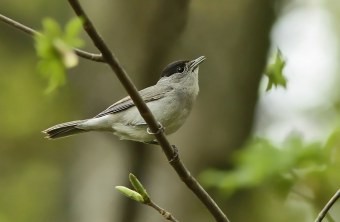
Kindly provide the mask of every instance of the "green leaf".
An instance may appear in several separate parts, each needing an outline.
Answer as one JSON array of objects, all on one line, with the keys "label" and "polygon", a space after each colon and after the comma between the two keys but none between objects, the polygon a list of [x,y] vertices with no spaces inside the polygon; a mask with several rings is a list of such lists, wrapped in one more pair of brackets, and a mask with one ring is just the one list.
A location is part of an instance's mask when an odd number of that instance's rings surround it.
[{"label": "green leaf", "polygon": [[45,18],[42,23],[43,25],[43,32],[45,36],[52,38],[56,37],[61,35],[62,33],[60,26],[56,21],[51,18]]},{"label": "green leaf", "polygon": [[272,86],[278,87],[279,86],[283,86],[281,87],[286,88],[287,80],[285,76],[284,75],[283,70],[286,64],[286,62],[280,50],[278,48],[275,55],[275,59],[273,63],[268,65],[264,73],[268,78],[268,84],[266,90],[267,91],[271,90],[272,88]]},{"label": "green leaf", "polygon": [[83,21],[78,17],[76,17],[72,19],[66,24],[65,31],[64,40],[70,45],[74,47],[80,47],[84,45],[84,43],[82,39],[78,38],[78,34],[79,36],[81,29],[82,31]]},{"label": "green leaf", "polygon": [[142,195],[135,191],[123,186],[116,186],[115,188],[124,195],[130,198],[131,199],[141,203],[144,203],[144,199],[143,199]]},{"label": "green leaf", "polygon": [[40,60],[38,64],[38,69],[42,76],[48,79],[48,86],[46,90],[45,89],[45,93],[50,93],[56,89],[56,88],[65,84],[66,80],[66,78],[64,72],[64,67],[62,63],[59,62],[61,61],[55,60]]},{"label": "green leaf", "polygon": [[129,175],[129,179],[132,185],[139,194],[142,195],[143,199],[144,199],[144,203],[149,201],[150,199],[148,194],[146,190],[139,180],[138,180],[136,176],[131,173]]}]

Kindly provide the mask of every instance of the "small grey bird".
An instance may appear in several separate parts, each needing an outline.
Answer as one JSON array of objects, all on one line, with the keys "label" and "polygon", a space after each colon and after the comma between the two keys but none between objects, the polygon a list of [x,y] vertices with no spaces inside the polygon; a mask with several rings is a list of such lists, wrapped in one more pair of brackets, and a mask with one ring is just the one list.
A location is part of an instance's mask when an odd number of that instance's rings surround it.
[{"label": "small grey bird", "polygon": [[[165,134],[170,134],[175,132],[182,126],[189,114],[192,108],[199,91],[198,78],[199,64],[205,60],[204,55],[198,58],[190,61],[181,60],[171,63],[165,67],[158,82],[154,85],[139,91],[141,96],[157,120],[164,128]],[[120,139],[137,141],[147,143],[155,143],[155,137],[149,131],[146,123],[139,113],[138,110],[129,96],[127,96],[112,105],[105,110],[94,117],[89,119],[73,121],[59,124],[42,131],[46,134],[46,138],[53,139],[90,131],[109,131],[118,136]]]}]

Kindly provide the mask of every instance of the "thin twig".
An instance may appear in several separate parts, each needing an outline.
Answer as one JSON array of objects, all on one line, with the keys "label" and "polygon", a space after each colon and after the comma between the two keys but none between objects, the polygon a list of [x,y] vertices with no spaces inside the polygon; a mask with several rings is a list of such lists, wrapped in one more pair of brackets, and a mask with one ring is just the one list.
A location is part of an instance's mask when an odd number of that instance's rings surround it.
[{"label": "thin twig", "polygon": [[[305,200],[307,202],[312,205],[315,205],[315,200],[312,198],[300,192],[293,188],[292,191],[294,193],[298,196]],[[335,221],[330,214],[327,214],[326,217],[329,222],[335,222]]]},{"label": "thin twig", "polygon": [[[1,14],[0,15],[0,21],[2,21],[7,24],[17,29],[18,30],[22,31],[30,36],[41,35],[41,33],[16,21],[13,20]],[[95,54],[91,53],[75,48],[73,49],[78,56],[83,58],[86,59],[97,62],[106,62],[101,54]]]},{"label": "thin twig", "polygon": [[95,45],[102,54],[106,62],[114,72],[130,96],[140,113],[152,132],[157,132],[155,136],[163,150],[168,160],[181,179],[187,186],[202,202],[218,222],[228,222],[229,220],[223,212],[210,196],[190,173],[181,161],[173,147],[172,147],[162,131],[158,129],[159,126],[155,118],[139,94],[135,86],[117,59],[113,54],[100,36],[77,0],[68,0],[76,14],[84,20],[84,28]]},{"label": "thin twig", "polygon": [[160,207],[152,201],[151,200],[148,202],[144,204],[147,205],[153,208],[157,211],[166,219],[173,222],[179,222],[171,213]]},{"label": "thin twig", "polygon": [[321,222],[324,218],[328,212],[335,203],[340,196],[340,188],[332,197],[325,206],[319,214],[315,221],[316,222]]}]

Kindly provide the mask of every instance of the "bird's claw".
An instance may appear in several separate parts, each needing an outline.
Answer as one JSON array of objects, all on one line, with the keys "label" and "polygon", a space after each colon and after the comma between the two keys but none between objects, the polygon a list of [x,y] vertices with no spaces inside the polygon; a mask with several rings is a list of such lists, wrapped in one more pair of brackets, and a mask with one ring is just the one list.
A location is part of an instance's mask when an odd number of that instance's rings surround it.
[{"label": "bird's claw", "polygon": [[159,121],[158,123],[158,128],[157,132],[152,132],[148,126],[147,131],[147,133],[151,135],[155,135],[161,133],[162,131],[163,133],[165,129]]}]

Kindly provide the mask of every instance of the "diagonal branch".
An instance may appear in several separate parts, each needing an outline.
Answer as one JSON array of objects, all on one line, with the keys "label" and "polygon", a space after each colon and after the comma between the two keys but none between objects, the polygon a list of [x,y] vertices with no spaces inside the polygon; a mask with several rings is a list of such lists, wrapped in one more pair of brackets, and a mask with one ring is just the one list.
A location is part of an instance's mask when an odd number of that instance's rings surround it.
[{"label": "diagonal branch", "polygon": [[114,72],[128,93],[152,132],[156,132],[155,136],[163,150],[168,160],[181,179],[194,194],[198,197],[218,222],[227,222],[230,221],[214,201],[198,182],[190,173],[180,159],[179,159],[177,151],[172,147],[162,131],[159,129],[159,125],[149,109],[139,94],[137,89],[117,59],[110,50],[98,33],[91,21],[86,14],[77,0],[68,0],[76,14],[84,20],[84,28],[95,45],[102,54],[106,62]]},{"label": "diagonal branch", "polygon": [[[2,21],[7,24],[27,34],[31,36],[40,35],[41,35],[41,33],[16,21],[13,20],[1,14],[0,15],[0,21]],[[91,53],[75,48],[74,49],[75,53],[80,57],[90,60],[98,62],[106,62],[101,54],[95,54]]]},{"label": "diagonal branch", "polygon": [[151,200],[147,203],[144,204],[147,205],[153,208],[154,209],[160,214],[167,220],[174,222],[179,222],[172,214],[159,206],[152,201]]},{"label": "diagonal branch", "polygon": [[319,214],[315,221],[316,222],[321,222],[324,218],[328,212],[330,210],[337,200],[338,199],[340,198],[340,188],[332,197],[325,206]]},{"label": "diagonal branch", "polygon": [[[139,75],[143,76],[141,84],[148,85],[152,83],[158,74],[153,71],[162,69],[161,65],[174,47],[175,47],[182,35],[188,21],[189,13],[189,6],[190,0],[173,0],[171,1],[158,1],[153,3],[157,8],[151,18],[143,19],[147,22],[145,34],[146,34],[143,38],[143,50],[148,52],[144,57],[144,59],[139,69]],[[147,144],[134,143],[133,152],[130,153],[130,169],[138,175],[140,176],[149,174],[147,172],[150,150],[145,145]],[[135,1],[134,3],[135,7],[131,8],[131,2],[126,0],[123,4],[124,10],[128,10],[131,12],[131,16],[128,22],[134,23],[136,19],[139,19],[140,15],[139,13],[150,7],[150,5],[145,5],[145,1]],[[122,222],[136,222],[139,208],[130,201],[125,201],[122,211]],[[135,29],[131,30],[132,34],[138,33],[139,31]],[[155,33],[157,33],[157,38],[153,38]],[[162,18],[169,18],[165,20]]]}]

